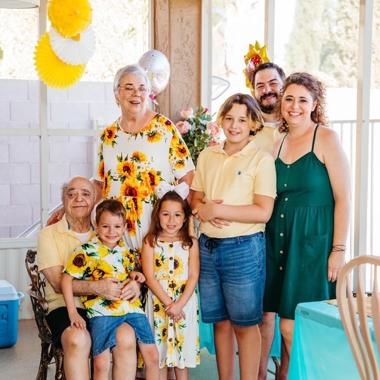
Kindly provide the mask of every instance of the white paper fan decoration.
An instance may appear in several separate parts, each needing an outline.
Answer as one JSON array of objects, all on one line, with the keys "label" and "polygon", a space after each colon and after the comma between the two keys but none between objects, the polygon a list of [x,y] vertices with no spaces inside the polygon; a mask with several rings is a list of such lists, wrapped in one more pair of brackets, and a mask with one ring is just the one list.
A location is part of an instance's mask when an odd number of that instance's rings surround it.
[{"label": "white paper fan decoration", "polygon": [[50,39],[51,46],[56,55],[64,62],[72,65],[87,64],[89,60],[93,54],[95,49],[95,38],[94,33],[90,25],[89,27],[77,36],[72,38],[65,38],[60,34],[53,28],[49,31]]}]

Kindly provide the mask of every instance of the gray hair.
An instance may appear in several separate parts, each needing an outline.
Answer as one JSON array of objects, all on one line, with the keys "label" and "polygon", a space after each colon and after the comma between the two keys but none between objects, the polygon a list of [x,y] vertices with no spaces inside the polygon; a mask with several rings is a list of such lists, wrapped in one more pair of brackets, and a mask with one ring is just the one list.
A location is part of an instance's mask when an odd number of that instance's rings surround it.
[{"label": "gray hair", "polygon": [[148,88],[150,89],[151,87],[150,81],[146,71],[140,66],[137,64],[131,64],[133,65],[128,65],[121,68],[117,71],[114,78],[113,89],[115,97],[117,97],[119,85],[121,80],[125,75],[129,74],[143,77],[145,81]]}]

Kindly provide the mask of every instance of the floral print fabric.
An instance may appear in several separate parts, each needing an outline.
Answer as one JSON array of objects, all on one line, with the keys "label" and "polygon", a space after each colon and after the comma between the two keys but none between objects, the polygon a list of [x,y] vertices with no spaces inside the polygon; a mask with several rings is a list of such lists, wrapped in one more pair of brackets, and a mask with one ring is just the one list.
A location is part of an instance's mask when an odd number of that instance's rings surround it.
[{"label": "floral print fabric", "polygon": [[[165,307],[153,293],[149,290],[146,311],[151,323],[159,353],[159,362],[160,368],[166,367],[190,368],[200,364],[199,337],[199,329],[198,302],[196,292],[194,292],[184,308],[185,318],[175,322],[165,313]],[[171,297],[173,301],[177,300],[183,292],[188,278],[188,271],[189,249],[182,247],[182,242],[178,242],[170,243],[158,241],[157,245],[154,249],[154,269],[155,277],[159,282],[166,293]]]},{"label": "floral print fabric", "polygon": [[172,184],[195,168],[194,167],[190,154],[180,134],[172,122],[161,114],[156,114],[147,126],[137,133],[128,133],[122,130],[118,120],[103,130],[101,135],[98,153],[98,168],[97,179],[103,182],[103,198],[116,198],[124,204],[127,212],[127,232],[125,237],[127,245],[135,249],[137,255],[142,245],[142,240],[148,230],[152,211],[156,198],[154,191],[162,180]]},{"label": "floral print fabric", "polygon": [[[134,270],[135,264],[135,258],[133,250],[129,250],[121,240],[115,248],[111,249],[103,244],[97,237],[95,237],[87,243],[83,244],[70,255],[66,265],[65,272],[77,279],[82,280],[99,280],[105,278],[114,278],[124,282],[128,277],[128,273]],[[99,316],[121,316],[130,313],[144,313],[140,299],[132,303],[121,300],[112,301],[94,295],[81,297],[82,302],[87,311],[88,318]]]}]

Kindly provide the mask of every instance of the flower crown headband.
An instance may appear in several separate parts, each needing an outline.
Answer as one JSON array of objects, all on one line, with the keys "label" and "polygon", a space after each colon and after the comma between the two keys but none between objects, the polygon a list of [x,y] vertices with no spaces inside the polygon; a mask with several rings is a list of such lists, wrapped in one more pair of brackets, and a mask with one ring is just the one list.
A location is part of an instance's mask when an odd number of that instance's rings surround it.
[{"label": "flower crown headband", "polygon": [[169,183],[165,182],[161,182],[159,186],[157,187],[156,192],[157,196],[161,199],[167,192],[172,191],[176,192],[184,201],[186,199],[189,193],[189,187],[187,183],[186,182],[182,182],[177,185],[170,185]]},{"label": "flower crown headband", "polygon": [[250,44],[249,43],[249,47],[248,51],[244,57],[245,67],[244,72],[246,80],[246,85],[252,92],[253,88],[252,81],[253,74],[256,69],[258,65],[269,62],[269,59],[267,55],[267,49],[265,45],[261,46],[257,40],[254,45]]}]

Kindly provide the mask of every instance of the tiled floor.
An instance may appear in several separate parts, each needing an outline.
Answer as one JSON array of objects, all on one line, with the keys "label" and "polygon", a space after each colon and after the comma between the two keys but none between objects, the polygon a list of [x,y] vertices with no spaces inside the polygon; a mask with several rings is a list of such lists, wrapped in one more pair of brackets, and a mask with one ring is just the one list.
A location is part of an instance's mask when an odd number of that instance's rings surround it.
[{"label": "tiled floor", "polygon": [[[19,335],[17,344],[13,347],[9,348],[0,348],[0,380],[31,380],[35,379],[39,362],[40,348],[40,344],[35,324],[33,320],[22,320],[19,324]],[[215,357],[210,355],[204,350],[202,350],[201,365],[196,368],[191,370],[190,375],[192,380],[217,380]],[[49,369],[48,380],[54,380],[54,367]],[[267,380],[273,380],[274,376],[269,376]]]}]

